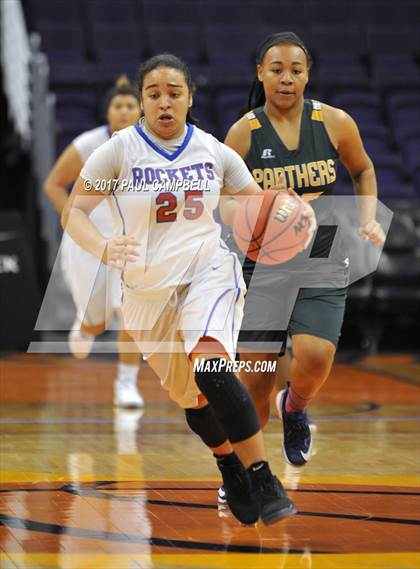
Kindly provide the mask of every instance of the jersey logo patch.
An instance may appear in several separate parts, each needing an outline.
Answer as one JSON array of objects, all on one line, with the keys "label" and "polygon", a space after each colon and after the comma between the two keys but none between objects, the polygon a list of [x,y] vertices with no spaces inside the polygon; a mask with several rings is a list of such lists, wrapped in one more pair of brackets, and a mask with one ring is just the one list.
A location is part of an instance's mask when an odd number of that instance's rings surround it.
[{"label": "jersey logo patch", "polygon": [[264,159],[275,158],[275,156],[271,148],[268,148],[264,149],[261,155],[261,159]]},{"label": "jersey logo patch", "polygon": [[311,115],[311,119],[315,121],[324,122],[322,108],[320,101],[312,100],[312,104],[313,110]]},{"label": "jersey logo patch", "polygon": [[315,121],[323,122],[324,121],[322,111],[314,110],[312,112],[311,119]]},{"label": "jersey logo patch", "polygon": [[261,128],[261,124],[259,120],[256,116],[254,112],[250,111],[252,112],[247,113],[246,115],[249,122],[250,129],[251,131],[254,130]]}]

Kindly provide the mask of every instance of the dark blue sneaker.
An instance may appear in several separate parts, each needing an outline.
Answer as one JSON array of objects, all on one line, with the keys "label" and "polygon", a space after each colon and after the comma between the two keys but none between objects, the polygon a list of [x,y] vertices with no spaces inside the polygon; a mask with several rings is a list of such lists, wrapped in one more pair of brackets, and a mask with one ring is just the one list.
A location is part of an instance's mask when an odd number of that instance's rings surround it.
[{"label": "dark blue sneaker", "polygon": [[284,435],[283,436],[283,451],[286,461],[293,466],[302,466],[306,464],[311,456],[312,444],[312,439],[308,417],[306,411],[298,412],[286,412],[285,405],[288,389],[284,389],[277,394],[276,399],[276,405],[279,416],[282,418]]}]

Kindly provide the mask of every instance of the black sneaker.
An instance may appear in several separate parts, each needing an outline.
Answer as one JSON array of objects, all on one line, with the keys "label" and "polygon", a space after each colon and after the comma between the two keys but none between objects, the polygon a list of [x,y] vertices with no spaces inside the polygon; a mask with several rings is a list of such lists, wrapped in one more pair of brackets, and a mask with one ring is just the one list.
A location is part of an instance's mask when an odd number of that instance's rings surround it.
[{"label": "black sneaker", "polygon": [[248,470],[250,476],[252,488],[259,505],[261,519],[265,525],[271,525],[284,518],[292,515],[297,512],[293,503],[287,495],[280,481],[271,472],[267,462],[261,462],[250,466]]},{"label": "black sneaker", "polygon": [[243,524],[253,524],[257,522],[259,517],[259,507],[257,502],[251,491],[251,486],[248,473],[239,460],[233,453],[227,457],[217,458],[217,464],[222,475],[223,481],[224,497],[233,515]]},{"label": "black sneaker", "polygon": [[311,456],[312,446],[312,437],[309,425],[309,421],[306,411],[298,412],[287,412],[285,408],[285,402],[287,397],[288,389],[284,389],[277,394],[276,399],[276,404],[277,410],[283,422],[283,451],[286,461],[290,464],[296,466],[302,466],[306,464]]}]

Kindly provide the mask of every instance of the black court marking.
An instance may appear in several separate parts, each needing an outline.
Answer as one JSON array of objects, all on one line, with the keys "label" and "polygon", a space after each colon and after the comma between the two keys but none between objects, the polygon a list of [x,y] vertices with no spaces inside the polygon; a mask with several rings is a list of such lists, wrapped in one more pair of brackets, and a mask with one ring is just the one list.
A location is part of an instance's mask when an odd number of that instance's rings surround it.
[{"label": "black court marking", "polygon": [[363,490],[339,490],[317,489],[297,489],[291,491],[295,492],[308,493],[323,493],[344,494],[348,494],[377,495],[381,495],[412,496],[420,496],[420,492],[409,492],[387,491]]},{"label": "black court marking", "polygon": [[127,496],[117,496],[113,494],[104,493],[94,489],[82,489],[69,485],[61,488],[60,490],[71,494],[83,497],[91,497],[100,499],[111,500],[126,502],[142,503],[150,505],[180,507],[217,510],[218,508],[217,504],[205,504],[186,502],[182,502],[170,500],[164,500],[144,498],[138,498]]},{"label": "black court marking", "polygon": [[340,514],[309,512],[299,511],[298,515],[330,518],[341,519],[345,519],[374,522],[387,523],[409,525],[420,525],[420,520],[409,519],[399,518],[389,518],[375,516],[365,515]]},{"label": "black court marking", "polygon": [[[187,491],[217,491],[218,486],[210,487],[197,487],[149,486],[141,486],[117,488],[111,487],[117,484],[121,484],[121,481],[95,481],[95,482],[83,484],[84,488],[75,484],[66,484],[57,488],[22,488],[0,489],[0,493],[20,493],[25,492],[29,493],[36,492],[56,492],[60,491],[80,495],[84,492],[106,490],[115,492],[140,491],[178,491],[182,492]],[[420,497],[420,492],[410,491],[378,490],[354,490],[303,488],[292,489],[285,487],[289,492],[304,493],[364,495],[407,496]],[[124,484],[131,483],[130,481],[124,481]],[[110,486],[110,488],[104,488],[104,486]],[[132,481],[134,484],[138,481]]]},{"label": "black court marking", "polygon": [[[102,488],[102,493],[99,486],[114,484],[119,482],[108,482],[102,481],[95,486],[83,488],[71,484],[65,485],[58,489],[50,489],[47,491],[60,491],[75,495],[82,497],[90,497],[99,499],[123,502],[140,503],[157,506],[201,509],[218,510],[217,504],[208,504],[144,498],[139,498],[127,496],[120,496],[113,494],[103,492],[107,489]],[[348,520],[363,521],[407,525],[420,525],[420,520],[405,518],[380,517],[370,515],[342,514],[323,512],[316,512],[298,511],[297,515]],[[215,487],[206,489],[200,488],[149,488],[130,488],[120,489],[120,491],[159,490],[194,491],[199,490],[216,491]],[[383,494],[387,495],[386,491],[378,492],[366,491],[353,491],[316,490],[313,492],[360,494]],[[310,493],[312,489],[302,489],[301,491]],[[414,495],[411,493],[399,493],[396,495]],[[115,492],[115,489],[110,488],[109,490]],[[414,493],[415,497],[420,494]]]},{"label": "black court marking", "polygon": [[[94,539],[133,544],[153,545],[171,548],[178,548],[220,552],[279,554],[291,553],[292,554],[304,554],[306,550],[296,550],[285,548],[273,548],[249,545],[242,545],[200,542],[169,539],[154,537],[147,538],[135,535],[122,534],[70,527],[57,524],[52,524],[41,522],[0,514],[0,524],[10,528],[21,529],[59,535],[68,535],[74,537]],[[333,553],[330,551],[312,551],[312,553]]]},{"label": "black court marking", "polygon": [[[286,490],[293,492],[308,493],[322,493],[345,494],[368,494],[377,495],[420,496],[420,492],[409,491],[407,492],[389,490],[352,490],[304,488],[292,489],[286,487]],[[117,489],[109,488],[109,490],[120,491],[142,490],[183,491],[208,491],[217,490],[219,486],[211,487],[168,487],[144,486],[142,487],[118,488]],[[103,486],[111,486],[122,483],[119,481],[102,481],[94,483],[97,489],[107,490],[107,488],[103,488]]]},{"label": "black court marking", "polygon": [[[331,490],[291,489],[286,487],[285,489],[289,492],[303,493],[338,494],[383,495],[408,496],[420,497],[420,493],[414,492],[392,492],[382,491],[357,491],[335,490]],[[166,491],[164,490],[173,491],[177,490],[188,491],[204,490],[207,491],[217,491],[218,487],[212,488],[175,488],[171,488],[142,488],[137,490],[159,490]],[[127,491],[136,490],[135,488],[126,488],[113,490],[111,487],[109,491]]]}]

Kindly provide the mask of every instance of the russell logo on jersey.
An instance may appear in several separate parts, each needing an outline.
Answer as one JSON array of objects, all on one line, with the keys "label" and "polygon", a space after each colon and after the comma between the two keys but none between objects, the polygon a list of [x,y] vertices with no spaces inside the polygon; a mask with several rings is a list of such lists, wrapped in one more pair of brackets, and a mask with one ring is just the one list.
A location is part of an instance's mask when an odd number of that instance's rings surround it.
[{"label": "russell logo on jersey", "polygon": [[264,159],[275,158],[275,156],[271,148],[268,148],[264,149],[261,155],[261,159]]}]

